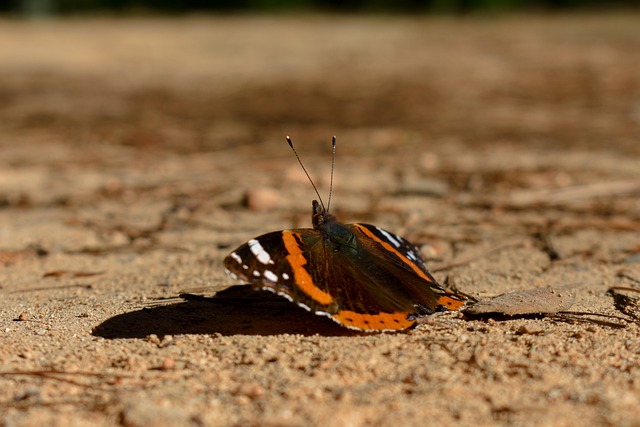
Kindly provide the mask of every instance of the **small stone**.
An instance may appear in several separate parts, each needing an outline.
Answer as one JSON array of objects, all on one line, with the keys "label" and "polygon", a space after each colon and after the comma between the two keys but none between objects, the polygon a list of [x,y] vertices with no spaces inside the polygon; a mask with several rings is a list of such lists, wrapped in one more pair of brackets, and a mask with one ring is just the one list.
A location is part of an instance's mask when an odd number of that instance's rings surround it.
[{"label": "small stone", "polygon": [[519,335],[526,335],[524,334],[532,335],[536,335],[544,333],[544,329],[539,325],[535,324],[526,324],[519,327],[516,332]]},{"label": "small stone", "polygon": [[419,158],[419,164],[424,170],[428,171],[432,171],[437,170],[440,165],[440,159],[438,155],[434,153],[430,152],[424,152]]},{"label": "small stone", "polygon": [[441,258],[443,254],[447,248],[446,245],[441,242],[434,242],[427,244],[423,245],[420,249],[421,254],[426,258],[429,259],[437,258]]},{"label": "small stone", "polygon": [[151,334],[147,336],[146,337],[146,341],[154,344],[159,345],[160,344],[160,340],[156,334]]},{"label": "small stone", "polygon": [[23,351],[22,351],[17,355],[21,358],[28,360],[33,358],[33,354],[29,351],[27,350]]},{"label": "small stone", "polygon": [[168,357],[163,360],[163,361],[159,368],[160,370],[164,370],[166,371],[175,369],[176,365],[175,359]]},{"label": "small stone", "polygon": [[47,330],[42,328],[35,331],[36,334],[42,336],[47,334]]},{"label": "small stone", "polygon": [[29,400],[37,402],[41,402],[41,393],[39,388],[34,387],[30,387],[25,390],[21,392],[16,393],[14,396],[14,401],[22,401]]},{"label": "small stone", "polygon": [[254,399],[262,396],[265,392],[264,388],[260,384],[254,383],[242,383],[236,392],[236,394],[241,396],[245,396],[249,398]]},{"label": "small stone", "polygon": [[245,206],[254,211],[267,211],[277,206],[280,201],[280,193],[270,188],[263,187],[251,188],[245,193],[244,202]]},{"label": "small stone", "polygon": [[322,390],[318,388],[314,388],[310,393],[310,398],[314,400],[319,401],[323,399],[323,394]]},{"label": "small stone", "polygon": [[22,312],[18,317],[16,320],[19,321],[25,321],[30,320],[30,315],[28,313],[24,312]]},{"label": "small stone", "polygon": [[399,193],[405,195],[416,195],[430,197],[445,197],[449,191],[448,185],[442,181],[431,179],[416,178],[418,179],[407,179],[405,183],[399,188]]},{"label": "small stone", "polygon": [[351,392],[349,390],[343,389],[335,392],[334,395],[335,400],[342,402],[350,402],[353,400],[353,396]]},{"label": "small stone", "polygon": [[191,425],[195,424],[192,418],[193,414],[189,413],[188,409],[178,404],[173,404],[167,401],[158,401],[148,398],[140,400],[134,399],[127,402],[120,415],[120,424],[126,427],[134,427],[151,426],[164,427],[186,425]]},{"label": "small stone", "polygon": [[236,399],[236,404],[241,405],[245,405],[250,403],[250,399],[247,396],[241,395],[240,396],[236,396],[235,401]]}]

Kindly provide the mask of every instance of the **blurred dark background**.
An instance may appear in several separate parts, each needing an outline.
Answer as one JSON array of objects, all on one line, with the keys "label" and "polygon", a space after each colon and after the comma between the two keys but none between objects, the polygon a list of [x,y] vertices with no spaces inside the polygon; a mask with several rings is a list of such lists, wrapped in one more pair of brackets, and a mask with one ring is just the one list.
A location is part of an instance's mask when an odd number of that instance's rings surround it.
[{"label": "blurred dark background", "polygon": [[62,14],[88,12],[108,12],[125,13],[148,12],[181,13],[203,11],[232,12],[255,11],[310,11],[343,12],[440,13],[457,14],[517,11],[548,11],[574,9],[581,10],[587,9],[634,8],[640,5],[640,0],[599,1],[595,0],[463,0],[375,0],[371,1],[359,0],[342,1],[334,0],[10,0],[0,2],[0,11],[28,15]]}]

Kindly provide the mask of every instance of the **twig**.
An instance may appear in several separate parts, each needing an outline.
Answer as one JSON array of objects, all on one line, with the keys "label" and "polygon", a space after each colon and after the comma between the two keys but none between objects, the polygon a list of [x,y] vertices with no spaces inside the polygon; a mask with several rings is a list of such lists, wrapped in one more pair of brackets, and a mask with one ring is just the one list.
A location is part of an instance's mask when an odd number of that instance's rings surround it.
[{"label": "twig", "polygon": [[560,229],[564,230],[571,229],[579,229],[590,228],[610,230],[631,231],[640,231],[640,221],[622,218],[586,218],[584,219],[564,219],[554,222],[551,228],[556,230]]},{"label": "twig", "polygon": [[33,407],[33,406],[48,407],[50,408],[62,405],[82,405],[90,407],[101,407],[105,405],[105,402],[100,403],[90,399],[81,399],[77,400],[64,400],[43,402],[41,401],[33,402],[28,400],[24,401],[6,401],[0,402],[0,407],[4,407],[26,409]]},{"label": "twig", "polygon": [[104,271],[94,272],[81,271],[65,270],[53,270],[55,271],[50,271],[45,274],[41,277],[46,278],[68,276],[75,278],[86,277],[90,277],[104,274]]},{"label": "twig", "polygon": [[[617,275],[620,277],[625,278],[637,284],[640,284],[640,280],[637,279],[625,273],[622,272]],[[634,288],[630,288],[626,290],[631,290],[638,291],[638,290]]]},{"label": "twig", "polygon": [[[606,326],[620,329],[625,327],[628,323],[633,323],[633,320],[625,318],[619,316],[588,312],[561,311],[555,314],[547,317],[557,318],[563,320],[569,320],[586,323],[594,323],[602,326]],[[620,320],[626,323],[626,324],[622,324],[600,320],[585,318],[580,318],[576,316],[591,316],[608,318],[613,319]]]},{"label": "twig", "polygon": [[33,371],[10,371],[0,372],[0,376],[34,376],[67,383],[80,387],[103,391],[109,391],[109,389],[82,383],[66,378],[60,377],[60,375],[65,375],[104,378],[119,378],[126,377],[129,375],[117,374],[107,374],[92,372],[77,371],[67,372],[52,370],[35,370]]},{"label": "twig", "polygon": [[615,286],[609,288],[609,291],[616,290],[628,291],[640,293],[640,289],[633,288],[629,287]]}]

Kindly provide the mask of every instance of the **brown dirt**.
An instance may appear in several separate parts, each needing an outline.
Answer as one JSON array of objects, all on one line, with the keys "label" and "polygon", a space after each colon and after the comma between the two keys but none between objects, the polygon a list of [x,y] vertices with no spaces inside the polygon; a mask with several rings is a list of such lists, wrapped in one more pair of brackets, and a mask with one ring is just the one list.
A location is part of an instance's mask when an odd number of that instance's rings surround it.
[{"label": "brown dirt", "polygon": [[[0,426],[65,425],[424,425],[434,421],[441,425],[640,425],[640,333],[636,292],[614,300],[606,291],[610,286],[640,287],[629,278],[640,278],[640,15],[481,18],[474,20],[317,17],[252,17],[4,22],[0,26]],[[627,320],[579,316],[465,317],[458,313],[434,317],[408,333],[361,335],[274,298],[232,287],[229,297],[218,302],[176,299],[181,289],[216,289],[233,284],[220,263],[231,248],[256,235],[285,227],[309,225],[312,192],[283,138],[290,134],[322,193],[327,189],[331,135],[339,136],[333,207],[342,220],[376,223],[422,244],[438,279],[478,297],[550,286],[575,292],[573,310],[619,316]],[[441,267],[469,257],[474,260],[446,269]],[[250,189],[251,210],[242,206]]]}]

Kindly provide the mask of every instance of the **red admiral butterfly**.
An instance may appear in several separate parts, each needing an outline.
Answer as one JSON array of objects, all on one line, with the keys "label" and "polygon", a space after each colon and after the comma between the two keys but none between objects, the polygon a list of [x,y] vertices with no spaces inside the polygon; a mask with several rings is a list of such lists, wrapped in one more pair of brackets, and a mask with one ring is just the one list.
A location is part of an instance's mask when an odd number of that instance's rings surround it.
[{"label": "red admiral butterfly", "polygon": [[293,229],[273,232],[252,239],[229,254],[224,260],[225,270],[233,277],[250,283],[254,288],[271,291],[318,315],[327,316],[347,328],[365,331],[395,331],[410,328],[416,324],[418,317],[446,310],[458,310],[469,299],[463,295],[443,289],[427,270],[418,247],[399,236],[376,226],[365,224],[341,224],[329,213],[335,157],[336,140],[334,136],[330,189],[327,209],[302,163],[289,137],[288,142],[310,181],[320,201],[312,200],[312,228]]}]

